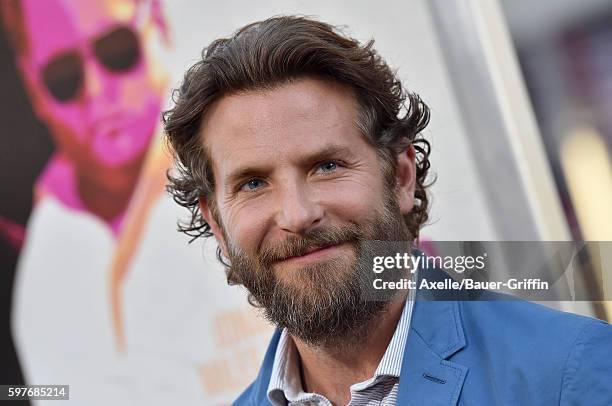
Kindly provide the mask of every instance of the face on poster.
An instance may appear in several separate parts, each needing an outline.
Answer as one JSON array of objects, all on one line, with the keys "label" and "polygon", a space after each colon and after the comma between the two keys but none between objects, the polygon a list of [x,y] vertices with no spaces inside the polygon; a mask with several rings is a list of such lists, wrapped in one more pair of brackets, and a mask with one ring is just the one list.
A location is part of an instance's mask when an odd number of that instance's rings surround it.
[{"label": "face on poster", "polygon": [[16,62],[35,113],[45,125],[56,146],[56,151],[39,177],[35,186],[39,195],[50,195],[68,207],[90,213],[108,224],[117,235],[120,231],[126,211],[150,148],[154,143],[162,102],[166,96],[166,79],[160,64],[151,51],[151,41],[165,35],[165,22],[158,3],[119,0],[89,1],[52,0],[43,2],[25,0],[6,2],[4,7],[5,20],[15,53]]}]

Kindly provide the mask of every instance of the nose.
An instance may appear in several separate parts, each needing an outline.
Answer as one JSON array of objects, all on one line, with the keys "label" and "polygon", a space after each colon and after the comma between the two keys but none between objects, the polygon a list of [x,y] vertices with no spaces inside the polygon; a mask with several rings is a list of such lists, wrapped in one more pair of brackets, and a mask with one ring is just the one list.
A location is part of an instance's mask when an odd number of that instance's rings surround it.
[{"label": "nose", "polygon": [[279,207],[277,217],[277,224],[283,231],[296,234],[303,234],[309,230],[319,225],[323,218],[324,210],[313,195],[304,182],[294,182],[286,182],[281,191],[279,201]]},{"label": "nose", "polygon": [[103,90],[103,78],[104,72],[102,72],[102,68],[93,60],[90,58],[86,58],[84,69],[85,69],[84,76],[84,95],[87,101],[91,101],[97,99],[100,95]]}]

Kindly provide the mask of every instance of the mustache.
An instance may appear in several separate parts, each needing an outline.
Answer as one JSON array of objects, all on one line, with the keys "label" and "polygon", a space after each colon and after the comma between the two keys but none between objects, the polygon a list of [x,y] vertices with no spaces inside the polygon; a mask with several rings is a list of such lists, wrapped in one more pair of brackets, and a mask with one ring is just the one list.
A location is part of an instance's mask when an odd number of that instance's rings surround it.
[{"label": "mustache", "polygon": [[310,230],[302,236],[295,236],[289,237],[281,243],[261,248],[258,254],[260,262],[264,265],[268,266],[275,262],[282,261],[289,258],[304,255],[310,251],[349,242],[358,243],[364,239],[363,233],[357,225],[350,224],[342,227],[332,226]]}]

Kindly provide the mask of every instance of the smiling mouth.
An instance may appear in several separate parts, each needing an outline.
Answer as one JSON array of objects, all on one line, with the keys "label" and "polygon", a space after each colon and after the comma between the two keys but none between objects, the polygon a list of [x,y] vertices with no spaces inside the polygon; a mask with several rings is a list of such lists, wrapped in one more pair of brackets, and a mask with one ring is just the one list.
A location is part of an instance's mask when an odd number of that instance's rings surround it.
[{"label": "smiling mouth", "polygon": [[324,258],[325,257],[334,252],[344,244],[342,243],[340,244],[330,245],[317,247],[313,247],[309,249],[302,255],[297,256],[289,257],[283,260],[279,261],[279,263],[299,262],[309,262]]}]

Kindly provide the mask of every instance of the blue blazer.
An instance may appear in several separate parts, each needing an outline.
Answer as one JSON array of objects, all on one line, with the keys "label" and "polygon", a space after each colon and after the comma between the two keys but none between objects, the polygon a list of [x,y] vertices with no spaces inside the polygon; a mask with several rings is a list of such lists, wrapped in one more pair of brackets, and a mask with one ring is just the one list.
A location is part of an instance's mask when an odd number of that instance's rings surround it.
[{"label": "blue blazer", "polygon": [[[520,300],[509,300],[505,297],[489,292],[480,292],[478,300],[462,300],[459,292],[438,292],[434,298],[431,291],[418,291],[399,379],[398,405],[415,406],[535,405],[540,406],[557,405],[612,406],[612,326],[599,320],[553,310],[540,305]],[[275,331],[257,378],[234,403],[234,405],[269,406],[267,391],[280,332]],[[437,279],[430,274],[427,279]]]}]

